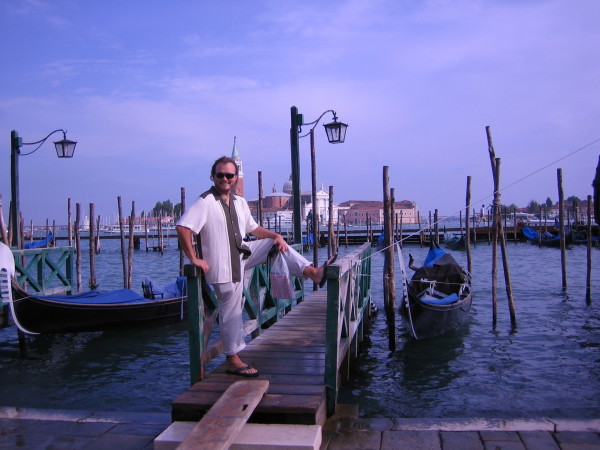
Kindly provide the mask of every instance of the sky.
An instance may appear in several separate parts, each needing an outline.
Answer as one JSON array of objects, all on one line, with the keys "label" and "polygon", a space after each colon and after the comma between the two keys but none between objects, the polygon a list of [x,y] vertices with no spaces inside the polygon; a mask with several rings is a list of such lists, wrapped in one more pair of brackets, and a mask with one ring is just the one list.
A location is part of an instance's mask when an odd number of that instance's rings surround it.
[{"label": "sky", "polygon": [[[62,138],[58,132],[33,154],[19,157],[20,201],[24,221],[67,223],[67,202],[79,203],[85,216],[92,202],[103,223],[117,222],[117,197],[122,199],[123,213],[148,211],[159,201],[179,202],[184,187],[187,205],[210,186],[210,167],[217,157],[231,154],[235,137],[244,169],[246,199],[258,197],[258,171],[262,173],[264,193],[280,190],[291,173],[290,138],[290,109],[294,105],[309,123],[331,108],[348,127],[345,144],[328,144],[322,125],[333,118],[327,112],[315,129],[316,177],[318,186],[334,187],[334,201],[383,200],[383,166],[389,167],[389,181],[397,200],[414,200],[423,215],[437,208],[440,215],[457,215],[465,206],[467,176],[471,176],[471,197],[473,206],[492,203],[493,183],[486,132],[489,125],[497,158],[501,158],[501,203],[525,206],[531,201],[558,200],[557,169],[561,168],[565,197],[590,195],[600,149],[598,81],[600,77],[600,2],[593,0],[341,0],[335,2],[271,0],[191,0],[151,1],[1,0],[0,5],[0,134],[0,191],[6,223],[10,198],[10,132],[15,129],[26,143],[38,141],[55,129],[66,129],[68,138],[78,142],[73,159],[58,159],[51,141]],[[301,190],[311,191],[310,141],[307,137],[300,139]],[[35,147],[23,146],[23,154]]]}]

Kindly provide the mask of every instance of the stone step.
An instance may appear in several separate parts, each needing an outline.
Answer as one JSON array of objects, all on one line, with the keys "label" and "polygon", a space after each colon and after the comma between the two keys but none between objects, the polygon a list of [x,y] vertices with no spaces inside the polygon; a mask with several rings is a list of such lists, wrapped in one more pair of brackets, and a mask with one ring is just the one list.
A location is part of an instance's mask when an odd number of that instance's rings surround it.
[{"label": "stone step", "polygon": [[[269,424],[258,424],[246,423],[231,446],[230,450],[310,450],[319,450],[322,440],[322,430],[320,425],[291,425]],[[154,450],[175,450],[194,428],[198,422],[175,421],[154,440]]]}]

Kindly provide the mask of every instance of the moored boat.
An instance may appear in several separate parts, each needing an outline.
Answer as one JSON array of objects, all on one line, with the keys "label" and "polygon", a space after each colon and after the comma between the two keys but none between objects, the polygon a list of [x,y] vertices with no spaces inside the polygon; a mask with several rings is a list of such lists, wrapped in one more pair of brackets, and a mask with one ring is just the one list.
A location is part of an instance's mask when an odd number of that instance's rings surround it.
[{"label": "moored boat", "polygon": [[399,257],[401,261],[401,270],[403,274],[403,293],[399,309],[400,314],[409,333],[416,339],[430,338],[441,335],[451,330],[458,328],[469,321],[472,301],[471,276],[463,267],[459,265],[451,255],[440,248],[434,247],[430,249],[422,267],[418,268],[412,264],[412,256],[409,265],[415,272],[411,279],[407,281],[401,250],[398,245]]},{"label": "moored boat", "polygon": [[72,295],[58,295],[46,296],[25,292],[16,282],[12,282],[12,312],[15,323],[23,332],[31,334],[64,333],[116,330],[164,325],[181,321],[187,317],[187,297],[185,277],[179,277],[176,282],[161,288],[155,287],[152,295],[143,296],[130,289],[120,289],[104,292],[94,290]]},{"label": "moored boat", "polygon": [[444,242],[446,247],[451,250],[458,250],[465,249],[466,244],[464,235],[462,233],[452,232],[444,232]]}]

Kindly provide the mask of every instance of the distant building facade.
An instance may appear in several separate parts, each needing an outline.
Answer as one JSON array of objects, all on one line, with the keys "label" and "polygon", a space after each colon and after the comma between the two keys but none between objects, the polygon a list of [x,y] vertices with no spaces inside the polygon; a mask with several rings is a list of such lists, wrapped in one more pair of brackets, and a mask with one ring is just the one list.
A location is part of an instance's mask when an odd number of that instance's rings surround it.
[{"label": "distant building facade", "polygon": [[[384,206],[382,201],[370,201],[352,200],[344,202],[339,205],[338,213],[343,223],[344,219],[348,225],[357,226],[365,226],[369,220],[372,225],[383,225],[384,221]],[[402,221],[403,224],[417,224],[419,219],[417,206],[415,202],[404,200],[394,204],[395,215],[398,222]]]}]

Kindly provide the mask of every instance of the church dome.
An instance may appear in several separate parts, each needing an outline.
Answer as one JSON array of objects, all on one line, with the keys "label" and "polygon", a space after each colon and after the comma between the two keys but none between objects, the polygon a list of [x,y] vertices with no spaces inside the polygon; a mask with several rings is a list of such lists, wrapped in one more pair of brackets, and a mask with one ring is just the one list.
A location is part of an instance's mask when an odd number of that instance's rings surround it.
[{"label": "church dome", "polygon": [[290,176],[289,180],[284,183],[283,188],[283,192],[291,195],[293,192],[292,176],[290,174]]}]

